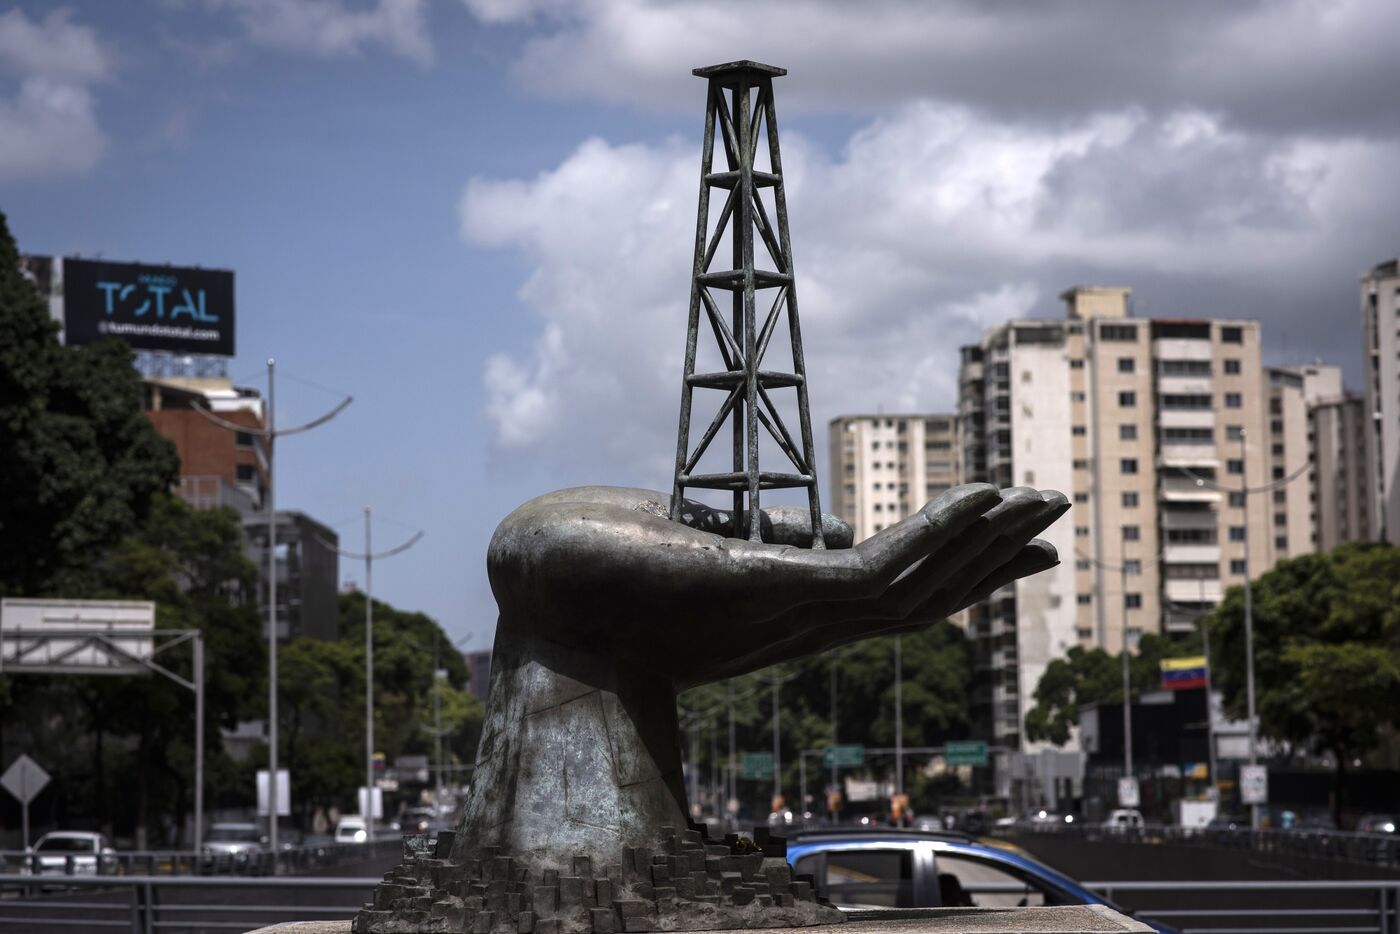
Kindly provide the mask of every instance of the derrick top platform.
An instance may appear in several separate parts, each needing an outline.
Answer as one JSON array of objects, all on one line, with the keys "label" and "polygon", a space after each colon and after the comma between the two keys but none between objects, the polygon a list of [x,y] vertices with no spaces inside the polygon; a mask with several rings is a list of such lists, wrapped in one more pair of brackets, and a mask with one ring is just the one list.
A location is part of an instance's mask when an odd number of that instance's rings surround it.
[{"label": "derrick top platform", "polygon": [[770,77],[777,77],[787,75],[787,69],[749,60],[742,60],[693,69],[692,74],[698,77],[709,79],[716,79],[735,78],[746,75],[758,75]]}]

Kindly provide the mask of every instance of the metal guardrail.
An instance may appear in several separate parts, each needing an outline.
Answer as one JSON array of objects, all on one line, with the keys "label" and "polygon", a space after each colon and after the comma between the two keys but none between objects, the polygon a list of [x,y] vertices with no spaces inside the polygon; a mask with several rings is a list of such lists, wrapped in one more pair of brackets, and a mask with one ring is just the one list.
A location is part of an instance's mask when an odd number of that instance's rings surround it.
[{"label": "metal guardrail", "polygon": [[[1094,881],[1082,883],[1109,900],[1125,904],[1140,919],[1152,919],[1177,927],[1185,934],[1256,934],[1261,931],[1290,932],[1294,934],[1400,934],[1400,880],[1326,881],[1281,880],[1277,881],[1190,881],[1186,882]],[[1250,907],[1239,907],[1245,895]],[[1125,893],[1138,897],[1123,899]]]},{"label": "metal guardrail", "polygon": [[30,877],[0,876],[0,929],[10,934],[59,930],[122,930],[137,934],[218,934],[231,930],[244,931],[289,920],[348,920],[371,895],[378,879],[359,877],[207,877],[183,876]]},{"label": "metal guardrail", "polygon": [[[200,876],[223,875],[265,876],[297,873],[371,859],[392,858],[401,852],[402,844],[399,835],[366,843],[331,843],[284,848],[274,861],[272,851],[261,849],[238,854],[181,850],[121,851],[95,856],[91,854],[41,854],[28,851],[0,851],[0,878],[9,875],[34,876]],[[54,860],[62,855],[62,866],[43,866],[41,859]]]},{"label": "metal guardrail", "polygon": [[[231,930],[246,930],[283,921],[348,919],[371,896],[376,878],[136,876],[84,877],[30,877],[0,876],[0,929],[10,934],[59,930],[122,930],[137,934],[218,934]],[[1087,882],[1083,885],[1126,907],[1138,916],[1178,927],[1185,934],[1256,934],[1262,930],[1295,934],[1400,934],[1400,880],[1322,881],[1115,881]],[[1028,891],[1022,884],[970,882],[966,892],[1015,893]]]},{"label": "metal guardrail", "polygon": [[1076,839],[1159,844],[1166,843],[1245,849],[1259,853],[1274,853],[1350,862],[1400,869],[1400,834],[1363,833],[1317,830],[1272,830],[1184,828],[1172,825],[1146,825],[1141,828],[1111,828],[1087,824],[1041,823],[1028,822],[989,829],[993,836],[1051,835]]}]

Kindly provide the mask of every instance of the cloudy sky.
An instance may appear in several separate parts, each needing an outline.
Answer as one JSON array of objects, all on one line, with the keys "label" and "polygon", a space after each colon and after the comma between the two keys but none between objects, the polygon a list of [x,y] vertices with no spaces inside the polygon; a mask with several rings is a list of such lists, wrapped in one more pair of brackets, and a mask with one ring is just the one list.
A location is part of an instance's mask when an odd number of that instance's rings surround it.
[{"label": "cloudy sky", "polygon": [[1400,165],[1400,4],[1365,2],[1038,3],[646,2],[631,0],[163,0],[56,3],[0,3],[0,204],[24,251],[234,268],[238,281],[239,351],[229,375],[256,386],[270,354],[279,358],[279,420],[310,419],[350,392],[357,400],[337,421],[279,447],[279,501],[336,525],[356,546],[363,504],[380,514],[376,548],[428,531],[412,553],[377,566],[377,592],[486,645],[495,622],[482,559],[493,525],[516,504],[545,489],[594,482],[669,487],[705,94],[691,67],[748,57],[789,68],[776,87],[818,444],[828,418],[847,411],[946,410],[954,404],[957,346],[1010,316],[1059,316],[1058,293],[1071,284],[1130,285],[1139,315],[1259,317],[1271,362],[1336,361],[1360,387],[1359,274],[1400,251],[1394,166]]}]

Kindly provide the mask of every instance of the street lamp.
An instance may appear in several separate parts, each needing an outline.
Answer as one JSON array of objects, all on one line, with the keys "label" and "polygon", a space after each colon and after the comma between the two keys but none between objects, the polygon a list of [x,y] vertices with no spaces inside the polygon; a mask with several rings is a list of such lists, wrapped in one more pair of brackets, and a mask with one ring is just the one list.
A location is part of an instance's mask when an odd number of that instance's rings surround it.
[{"label": "street lamp", "polygon": [[279,430],[275,429],[275,358],[267,358],[268,392],[264,428],[242,425],[220,418],[197,403],[191,407],[211,422],[227,430],[261,437],[265,442],[268,484],[264,506],[267,518],[268,552],[268,626],[269,704],[268,726],[269,738],[269,845],[274,857],[274,868],[279,850],[277,813],[279,796],[278,765],[277,569],[276,565],[275,442],[278,437],[306,432],[334,418],[352,402],[353,397],[348,395],[334,408],[317,418],[296,427]]}]

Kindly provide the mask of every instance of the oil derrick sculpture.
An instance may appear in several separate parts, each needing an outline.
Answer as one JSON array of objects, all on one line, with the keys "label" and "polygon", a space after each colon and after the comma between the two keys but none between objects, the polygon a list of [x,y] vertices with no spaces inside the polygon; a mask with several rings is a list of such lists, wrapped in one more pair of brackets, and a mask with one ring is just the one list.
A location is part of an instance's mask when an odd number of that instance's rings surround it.
[{"label": "oil derrick sculpture", "polygon": [[[824,547],[815,459],[772,80],[787,73],[785,69],[744,61],[696,69],[692,73],[708,80],[701,180],[675,472],[669,515],[680,519],[686,487],[732,490],[735,536],[761,542],[761,523],[748,520],[759,514],[762,489],[806,487],[815,549]],[[733,472],[697,475],[693,471],[728,417],[732,421]],[[728,391],[693,451],[688,444],[695,388]],[[792,349],[792,373],[761,369],[771,340],[784,317]],[[702,310],[726,370],[715,373],[695,373]],[[799,447],[785,424],[769,390],[790,387],[796,390],[801,442]],[[760,423],[786,457],[796,473],[760,470]],[[732,267],[724,270],[711,269],[726,230],[731,237]],[[713,233],[709,228],[710,197],[714,189],[728,192]],[[732,308],[729,325],[710,290],[730,291]],[[756,171],[754,165],[762,135],[766,137],[770,172]],[[723,145],[727,170],[713,172],[716,135]],[[773,296],[760,330],[757,317],[758,296]],[[775,204],[774,218],[770,218],[759,189],[770,188]],[[756,258],[755,233],[759,236],[767,259]]]},{"label": "oil derrick sculpture", "polygon": [[[704,163],[676,473],[671,493],[593,485],[545,494],[520,506],[500,523],[488,548],[488,575],[499,610],[486,711],[472,782],[454,833],[406,838],[404,863],[389,873],[353,924],[358,932],[471,932],[475,934],[562,934],[805,926],[842,920],[787,866],[784,842],[761,830],[712,838],[705,826],[690,824],[676,703],[679,691],[875,636],[918,630],[996,589],[1057,563],[1054,548],[1032,538],[1069,507],[1061,494],[977,484],[959,487],[857,545],[846,523],[820,513],[771,87],[781,69],[747,62],[697,70],[709,82]],[[719,237],[707,229],[709,190],[730,191],[723,217],[734,244],[734,269],[710,270]],[[688,434],[692,389],[727,389],[729,393],[693,452]],[[733,416],[734,470],[718,475],[691,474],[708,444]],[[793,350],[793,373],[764,372],[760,361],[785,311]],[[695,374],[700,311],[716,334],[724,372]],[[794,444],[768,391],[796,387],[802,440]],[[795,466],[797,473],[760,471],[758,462],[760,424]],[[759,508],[762,489],[807,487],[809,508]],[[683,497],[686,487],[732,490],[733,510],[718,510]],[[753,170],[759,128],[766,123],[772,172]],[[708,291],[711,287],[734,292],[729,325]],[[755,313],[755,294],[773,288],[775,297],[760,329]],[[710,155],[718,130],[729,171],[713,173]],[[755,230],[777,269],[765,271],[754,264]],[[767,185],[776,197],[776,228],[754,191]]]}]

